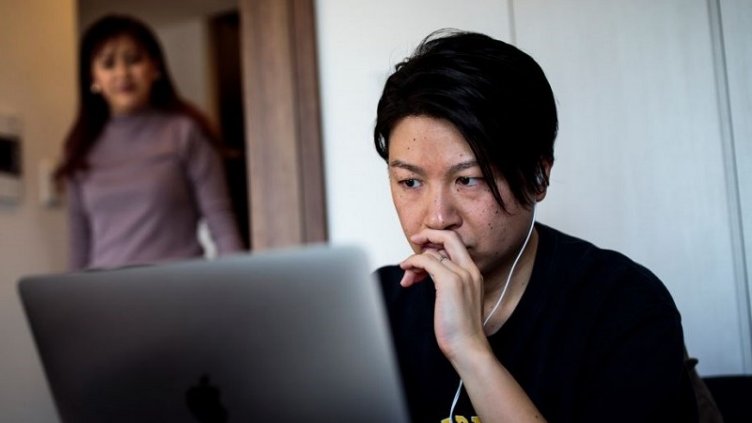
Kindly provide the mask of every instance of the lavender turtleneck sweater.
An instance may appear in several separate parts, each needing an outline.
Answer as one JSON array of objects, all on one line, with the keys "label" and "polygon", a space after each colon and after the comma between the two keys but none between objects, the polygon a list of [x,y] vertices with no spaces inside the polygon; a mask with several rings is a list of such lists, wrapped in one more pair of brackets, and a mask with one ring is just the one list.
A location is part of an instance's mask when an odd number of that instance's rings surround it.
[{"label": "lavender turtleneck sweater", "polygon": [[71,240],[70,267],[74,270],[86,268],[106,268],[196,257],[204,254],[197,237],[197,222],[204,217],[219,253],[240,251],[242,247],[228,195],[220,158],[194,121],[186,116],[148,110],[137,114],[110,119],[88,157],[89,169],[71,178],[68,191]]}]

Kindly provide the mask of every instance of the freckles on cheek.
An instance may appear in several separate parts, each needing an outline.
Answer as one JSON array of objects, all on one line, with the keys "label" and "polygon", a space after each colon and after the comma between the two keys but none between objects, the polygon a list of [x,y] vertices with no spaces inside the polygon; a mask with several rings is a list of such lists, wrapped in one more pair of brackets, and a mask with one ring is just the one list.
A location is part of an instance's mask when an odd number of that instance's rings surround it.
[{"label": "freckles on cheek", "polygon": [[498,221],[501,211],[498,207],[489,207],[485,210],[485,214],[487,217],[487,227],[489,231],[493,231],[497,226]]}]

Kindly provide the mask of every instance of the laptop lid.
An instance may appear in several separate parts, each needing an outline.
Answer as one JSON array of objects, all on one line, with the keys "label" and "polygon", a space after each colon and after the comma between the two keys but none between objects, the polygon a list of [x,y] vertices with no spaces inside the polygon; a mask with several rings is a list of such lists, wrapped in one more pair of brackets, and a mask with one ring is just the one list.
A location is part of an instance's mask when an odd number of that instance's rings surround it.
[{"label": "laptop lid", "polygon": [[60,417],[65,422],[182,422],[319,421],[397,422],[408,421],[381,295],[364,253],[355,247],[312,247],[152,266],[68,274],[27,277],[19,281],[19,291]]}]

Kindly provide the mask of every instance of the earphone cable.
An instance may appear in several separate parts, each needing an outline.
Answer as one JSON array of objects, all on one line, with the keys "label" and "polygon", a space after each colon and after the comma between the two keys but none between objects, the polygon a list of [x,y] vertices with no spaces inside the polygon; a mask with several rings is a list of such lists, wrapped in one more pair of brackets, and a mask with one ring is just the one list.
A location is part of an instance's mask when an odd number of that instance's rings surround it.
[{"label": "earphone cable", "polygon": [[[505,295],[515,268],[518,262],[526,248],[531,237],[534,227],[536,211],[534,206],[533,211],[532,220],[526,237],[511,267],[504,285],[500,294],[499,298],[489,314],[484,321],[482,325],[485,327],[500,305]],[[463,385],[462,379],[461,378],[451,406],[449,416],[449,421],[451,422],[453,417],[454,411],[460,396]]]}]

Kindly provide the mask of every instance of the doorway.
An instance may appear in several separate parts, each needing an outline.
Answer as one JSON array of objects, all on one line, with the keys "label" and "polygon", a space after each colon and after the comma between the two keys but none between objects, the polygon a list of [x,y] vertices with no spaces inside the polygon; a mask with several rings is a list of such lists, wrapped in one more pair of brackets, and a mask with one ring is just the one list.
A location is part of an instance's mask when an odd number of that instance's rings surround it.
[{"label": "doorway", "polygon": [[217,102],[217,121],[226,153],[224,159],[229,191],[239,228],[246,247],[251,247],[251,233],[248,202],[248,194],[244,113],[242,90],[242,73],[240,59],[240,19],[236,9],[209,18],[209,36],[212,55],[210,63],[213,68],[213,81]]}]

